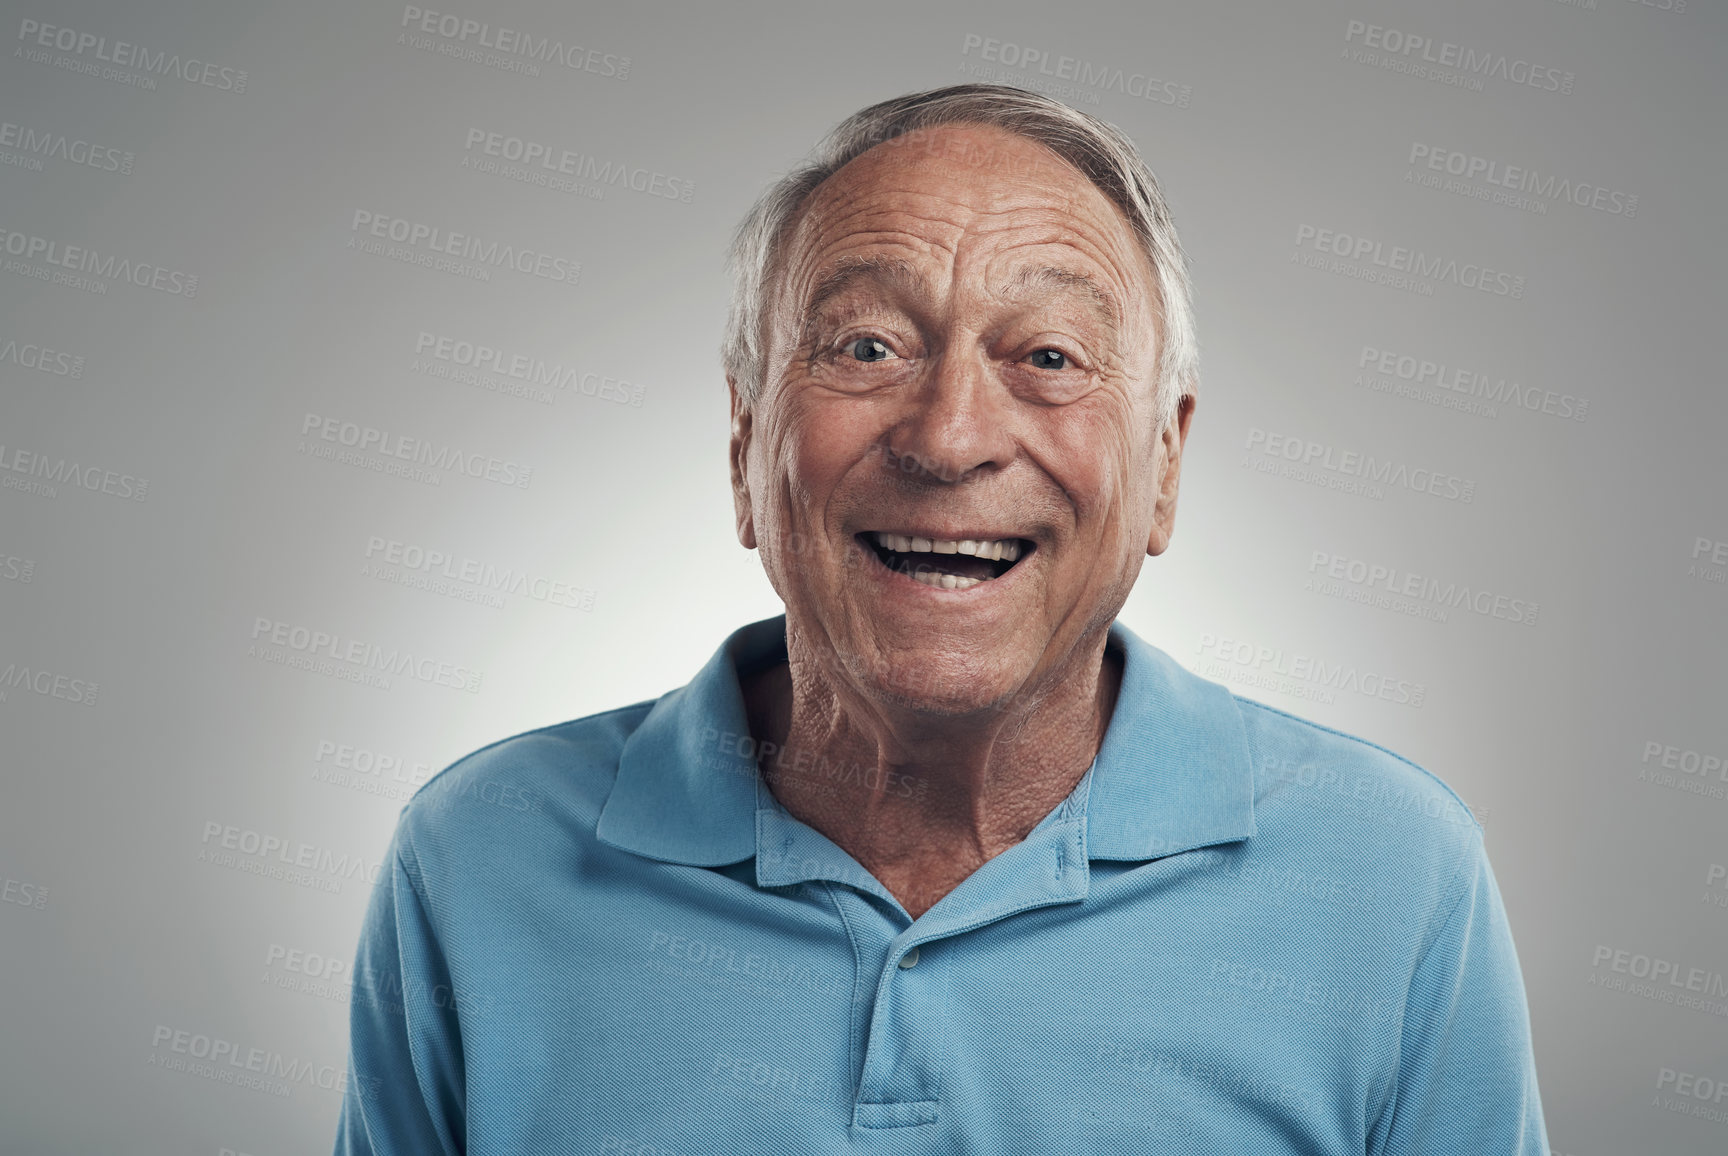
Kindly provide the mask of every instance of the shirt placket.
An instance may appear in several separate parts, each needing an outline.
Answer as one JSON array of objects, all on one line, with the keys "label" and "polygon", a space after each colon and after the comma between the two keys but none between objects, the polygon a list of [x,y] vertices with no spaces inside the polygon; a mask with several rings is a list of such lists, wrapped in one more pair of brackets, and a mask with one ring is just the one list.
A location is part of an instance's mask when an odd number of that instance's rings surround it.
[{"label": "shirt placket", "polygon": [[873,985],[873,995],[855,1000],[853,1042],[857,1083],[852,1122],[855,1128],[880,1131],[933,1124],[940,1118],[942,1075],[948,1064],[950,983],[964,981],[965,933],[1032,908],[1083,899],[1088,885],[1083,798],[1054,815],[1020,843],[990,860],[923,916],[914,921],[887,889],[842,849],[789,814],[764,791],[758,815],[758,881],[769,886],[825,879],[854,945],[859,986]]},{"label": "shirt placket", "polygon": [[908,926],[886,943],[880,953],[875,996],[864,1029],[864,1054],[853,1114],[853,1126],[870,1130],[909,1127],[934,1123],[939,1117],[941,1079],[947,1058],[949,1002],[947,988],[951,970],[953,944],[918,938],[914,926]]}]

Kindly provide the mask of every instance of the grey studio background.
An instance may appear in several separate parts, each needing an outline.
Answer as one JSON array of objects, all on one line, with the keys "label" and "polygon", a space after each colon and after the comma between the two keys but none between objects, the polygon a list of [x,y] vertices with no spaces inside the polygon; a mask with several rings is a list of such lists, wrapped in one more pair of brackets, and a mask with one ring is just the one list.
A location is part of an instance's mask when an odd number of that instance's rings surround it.
[{"label": "grey studio background", "polygon": [[[1194,669],[1249,696],[1388,745],[1444,777],[1482,818],[1525,971],[1551,1143],[1567,1156],[1728,1152],[1728,516],[1722,350],[1728,15],[1716,0],[1524,0],[1416,3],[689,5],[95,2],[3,2],[0,111],[0,1147],[18,1153],[316,1153],[330,1149],[346,1063],[346,973],[369,887],[401,805],[419,782],[460,755],[505,735],[656,696],[688,680],[731,628],[780,610],[755,557],[734,541],[725,463],[726,395],[718,363],[725,239],[756,193],[847,112],[890,95],[974,77],[1041,89],[1125,128],[1164,182],[1194,268],[1204,365],[1174,548],[1147,566],[1123,620]],[[254,1048],[271,1057],[259,1079],[220,1060]]]}]

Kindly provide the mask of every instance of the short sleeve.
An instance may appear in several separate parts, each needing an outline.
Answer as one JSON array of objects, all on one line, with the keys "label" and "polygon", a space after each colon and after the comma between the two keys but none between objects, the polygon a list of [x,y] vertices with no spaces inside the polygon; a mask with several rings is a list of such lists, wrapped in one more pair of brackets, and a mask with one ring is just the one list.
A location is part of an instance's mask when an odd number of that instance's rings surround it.
[{"label": "short sleeve", "polygon": [[1459,1153],[1494,1153],[1498,1156],[1548,1156],[1523,981],[1502,899],[1478,834],[1453,891],[1457,900],[1414,971],[1405,1011],[1399,1058],[1391,1094],[1371,1133],[1369,1151],[1376,1156],[1455,1156]]},{"label": "short sleeve", "polygon": [[455,1156],[465,1150],[465,1078],[462,1045],[449,973],[420,892],[406,865],[406,810],[372,893],[356,953],[350,1009],[349,1073],[335,1142],[335,1156]]}]

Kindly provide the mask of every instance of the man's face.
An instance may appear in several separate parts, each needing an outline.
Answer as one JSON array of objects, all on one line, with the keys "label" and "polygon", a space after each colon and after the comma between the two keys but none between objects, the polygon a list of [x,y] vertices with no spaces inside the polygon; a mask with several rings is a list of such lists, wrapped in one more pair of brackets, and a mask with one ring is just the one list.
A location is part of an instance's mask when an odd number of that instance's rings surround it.
[{"label": "man's face", "polygon": [[1155,282],[1147,259],[1117,208],[1080,173],[1036,142],[987,126],[951,125],[879,145],[840,170],[814,193],[792,236],[769,318],[765,381],[753,407],[733,393],[733,476],[740,541],[762,549],[764,565],[801,643],[866,694],[949,715],[981,710],[1070,674],[1085,641],[1108,626],[1126,599],[1144,557],[1163,551],[1173,521],[1177,471],[1189,410],[1160,432],[1154,406],[1158,341]]}]

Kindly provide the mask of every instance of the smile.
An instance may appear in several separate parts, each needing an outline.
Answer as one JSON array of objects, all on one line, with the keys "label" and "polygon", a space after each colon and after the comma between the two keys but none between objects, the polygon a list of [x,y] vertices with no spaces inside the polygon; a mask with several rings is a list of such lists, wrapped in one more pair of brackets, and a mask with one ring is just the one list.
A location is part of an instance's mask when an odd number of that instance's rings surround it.
[{"label": "smile", "polygon": [[870,531],[856,535],[886,567],[926,585],[941,589],[964,590],[998,578],[1036,547],[1029,540],[1014,538],[986,539],[943,539],[884,531]]}]

